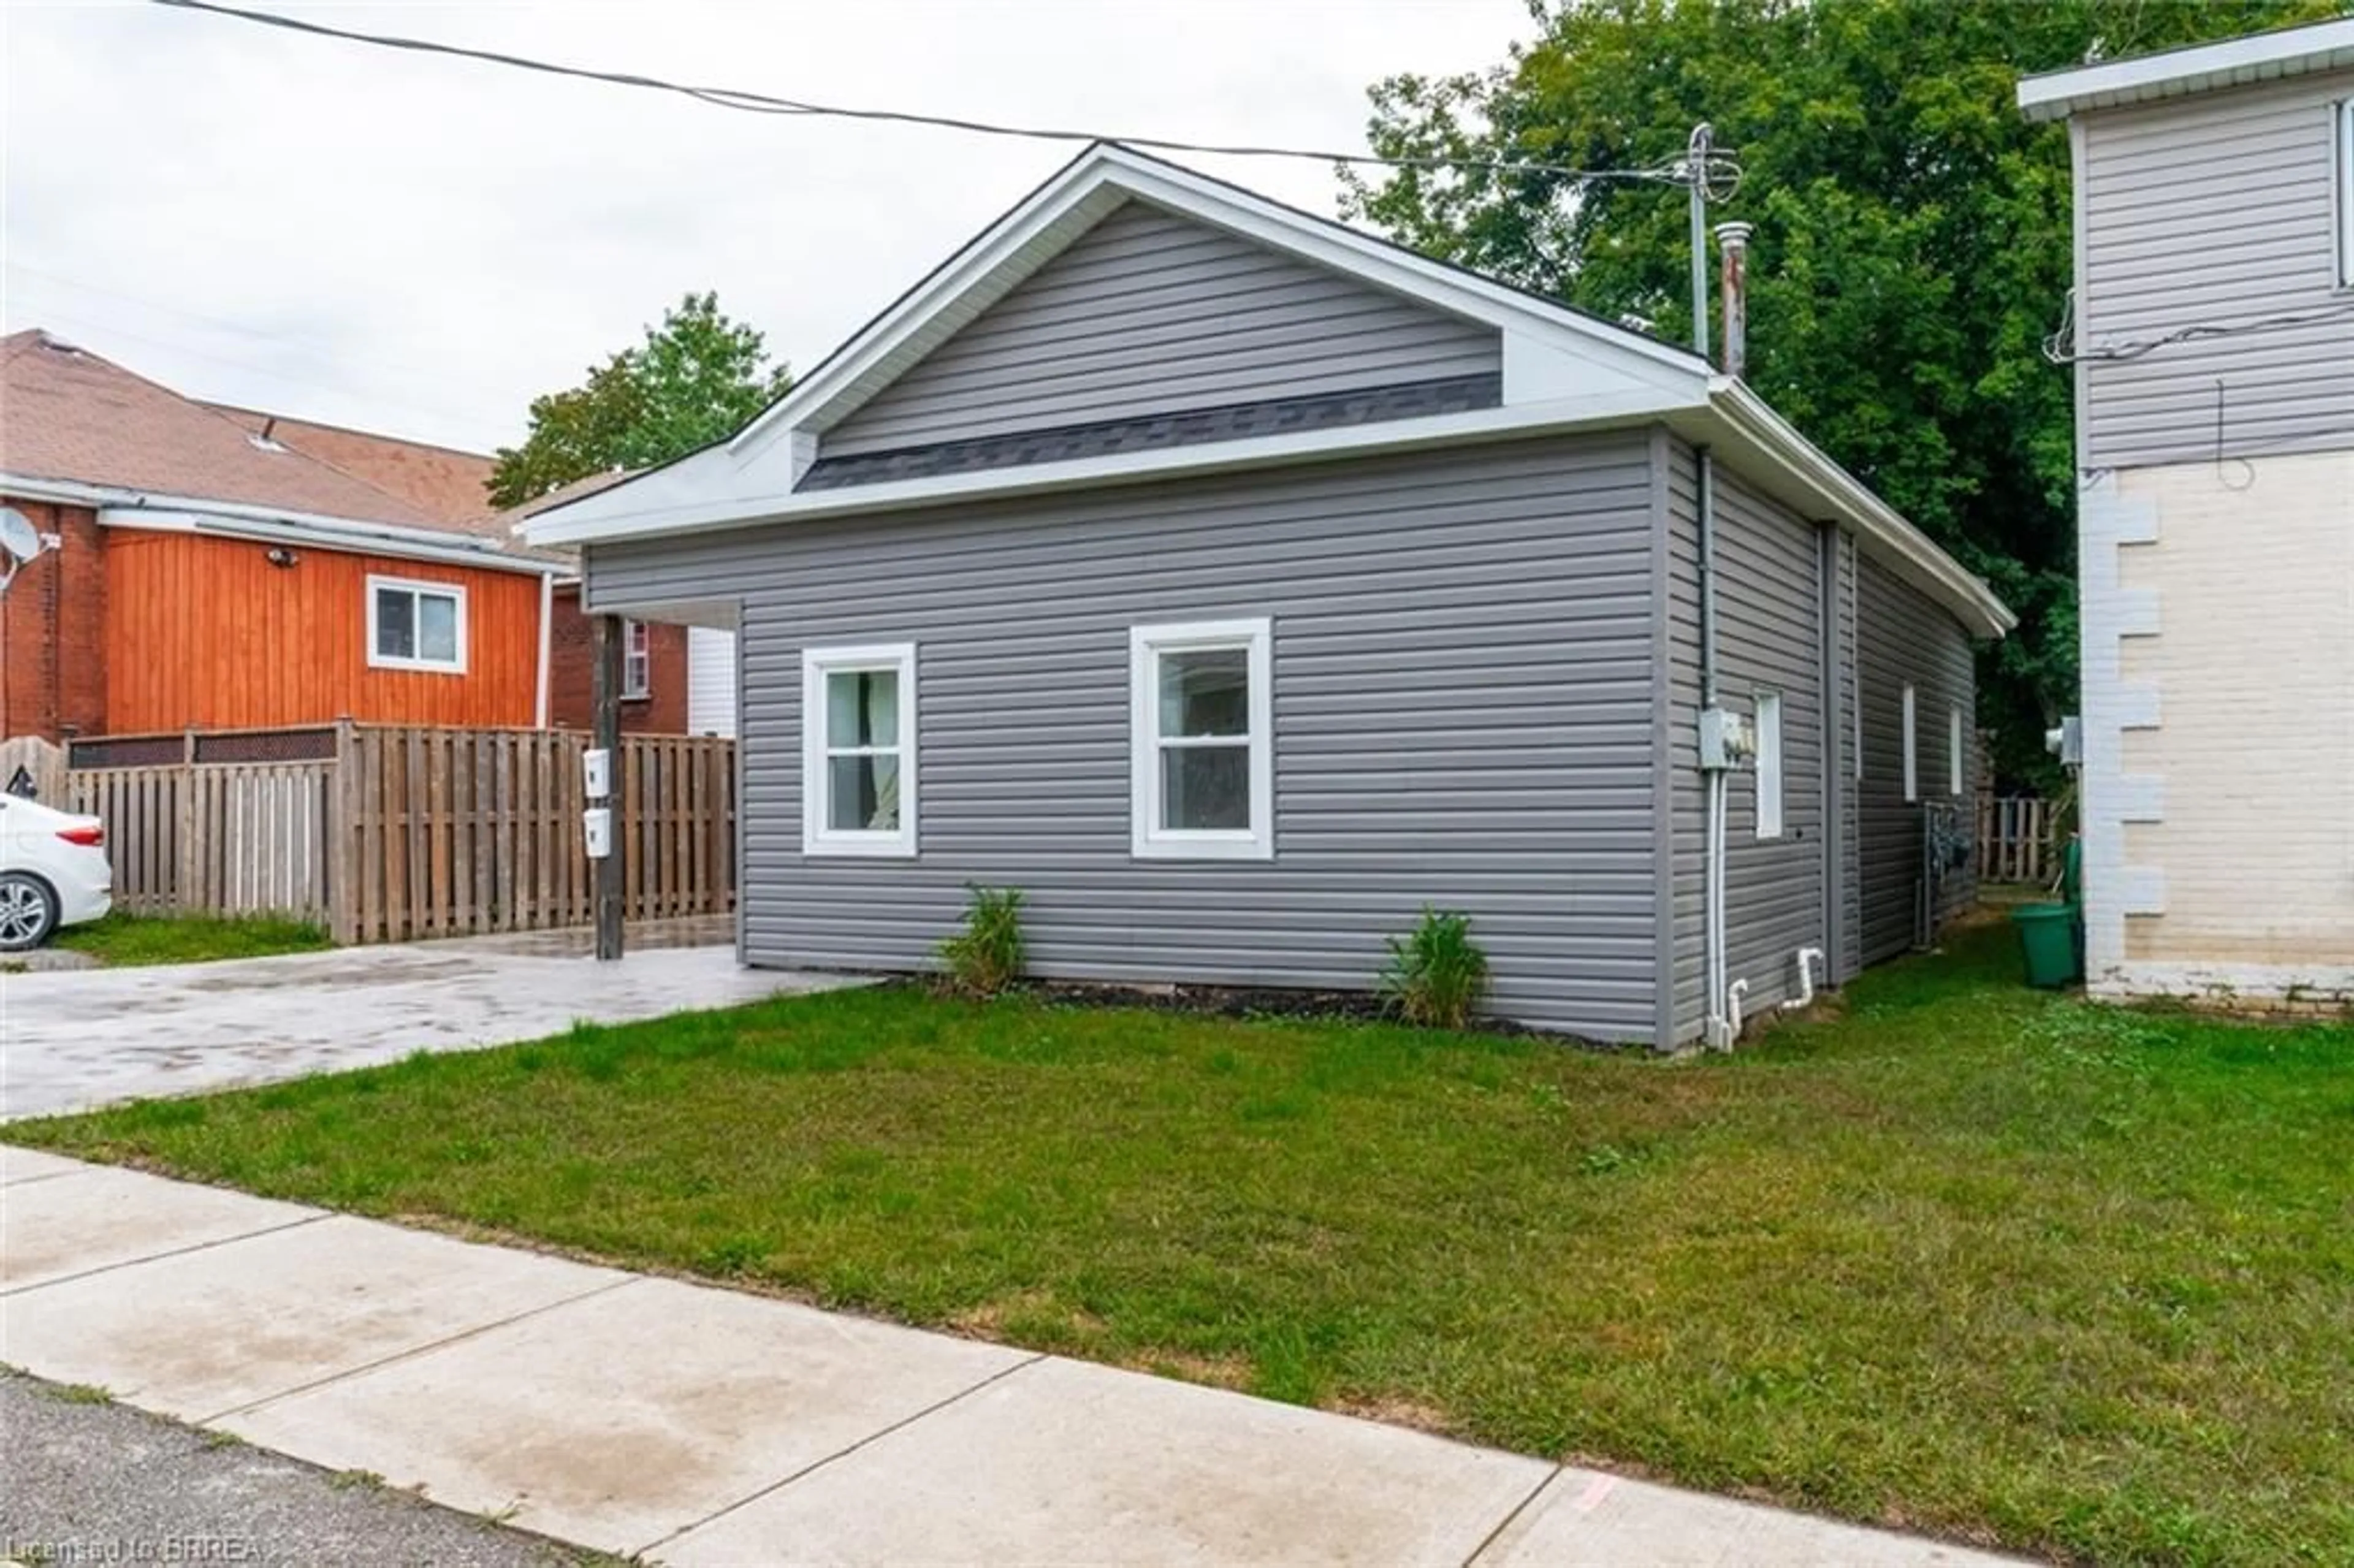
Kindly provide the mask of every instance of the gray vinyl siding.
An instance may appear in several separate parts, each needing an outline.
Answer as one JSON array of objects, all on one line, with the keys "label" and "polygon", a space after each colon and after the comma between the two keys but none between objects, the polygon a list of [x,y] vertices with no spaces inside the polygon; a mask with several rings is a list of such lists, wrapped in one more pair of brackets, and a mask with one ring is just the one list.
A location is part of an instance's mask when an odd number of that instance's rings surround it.
[{"label": "gray vinyl siding", "polygon": [[[1601,1039],[1652,1039],[1658,1019],[1652,482],[1646,433],[1627,431],[828,523],[589,547],[588,570],[598,607],[727,596],[742,601],[743,941],[754,964],[925,969],[960,915],[967,882],[1023,887],[1035,970],[1064,978],[1363,989],[1424,904],[1467,910],[1493,963],[1498,1013]],[[1130,856],[1129,636],[1135,624],[1249,615],[1272,617],[1276,858],[1269,862],[1137,861]],[[801,853],[801,659],[807,646],[898,641],[918,645],[918,859],[811,859]]]},{"label": "gray vinyl siding", "polygon": [[[1753,1017],[1797,990],[1797,949],[1826,946],[1823,646],[1819,536],[1816,527],[1765,497],[1720,463],[1715,468],[1717,674],[1719,704],[1754,720],[1758,693],[1776,692],[1783,698],[1784,830],[1780,838],[1761,841],[1756,834],[1757,771],[1738,769],[1728,785],[1725,886],[1728,980],[1748,980],[1745,1006]],[[1670,719],[1680,738],[1673,759],[1677,1037],[1696,1037],[1706,1016],[1705,977],[1706,785],[1698,767],[1696,727],[1702,693],[1697,482],[1694,454],[1678,442],[1673,461],[1670,636],[1672,662]]]},{"label": "gray vinyl siding", "polygon": [[1500,371],[1499,333],[1137,201],[1127,202],[821,439],[821,456],[839,457],[1018,432]]},{"label": "gray vinyl siding", "polygon": [[[2080,349],[2155,338],[2195,325],[2240,323],[2354,305],[2334,279],[2332,105],[2354,93],[2354,71],[2283,80],[2084,116],[2079,221],[2084,227],[2077,334]],[[2218,452],[2218,387],[2222,382],[2222,455],[2335,450],[2354,446],[2354,309],[2340,308],[2331,320],[2163,346],[2133,360],[2084,362],[2083,447],[2089,465],[2107,469],[2213,458]]]},{"label": "gray vinyl siding", "polygon": [[[1975,778],[1975,659],[1971,641],[1951,616],[1868,556],[1859,562],[1857,594],[1864,777],[1859,788],[1861,961],[1870,965],[1901,954],[1913,946],[1922,855],[1923,808],[1903,799],[1902,691],[1909,682],[1916,692],[1917,779],[1920,801],[1949,800],[1949,710],[1956,703],[1964,713],[1964,786]],[[1967,874],[1948,883],[1947,914],[1974,897],[1974,876]]]}]

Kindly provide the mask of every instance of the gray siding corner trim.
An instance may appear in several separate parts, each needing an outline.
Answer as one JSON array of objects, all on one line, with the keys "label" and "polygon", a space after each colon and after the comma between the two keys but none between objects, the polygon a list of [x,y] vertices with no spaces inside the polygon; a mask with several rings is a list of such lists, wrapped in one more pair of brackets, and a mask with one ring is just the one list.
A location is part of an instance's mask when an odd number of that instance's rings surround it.
[{"label": "gray siding corner trim", "polygon": [[2334,105],[2354,95],[2354,70],[2338,70],[2081,116],[2077,122],[2078,349],[2087,354],[2203,326],[2236,326],[2295,316],[2301,322],[2161,345],[2135,358],[2081,361],[2079,438],[2084,466],[2113,469],[2263,453],[2341,450],[2354,444],[2354,298],[2336,280],[2337,200],[2332,139]]},{"label": "gray siding corner trim", "polygon": [[811,491],[1198,444],[1204,442],[1296,433],[1497,408],[1501,403],[1501,376],[1483,374],[1149,416],[852,456],[821,456],[794,488]]},{"label": "gray siding corner trim", "polygon": [[[728,594],[741,600],[742,914],[746,951],[758,965],[924,970],[960,916],[968,882],[1024,888],[1034,969],[1055,978],[1364,989],[1424,904],[1466,911],[1493,965],[1499,1014],[1601,1040],[1652,1041],[1659,1024],[1655,493],[1649,437],[1638,430],[1544,440],[865,518],[599,546],[589,558],[600,603],[664,602]],[[1269,861],[1139,861],[1130,854],[1129,639],[1133,625],[1246,616],[1272,620],[1275,858]],[[813,860],[801,853],[801,650],[811,645],[887,641],[917,644],[920,838],[912,862]]]},{"label": "gray siding corner trim", "polygon": [[821,457],[843,458],[1098,422],[1501,372],[1499,332],[1298,260],[1139,200],[1129,200],[821,438]]},{"label": "gray siding corner trim", "polygon": [[1664,426],[1654,426],[1649,438],[1651,588],[1651,702],[1654,716],[1650,757],[1655,853],[1656,953],[1655,1043],[1664,1050],[1680,1043],[1678,996],[1677,813],[1675,649],[1670,617],[1663,612],[1675,590],[1675,443]]}]

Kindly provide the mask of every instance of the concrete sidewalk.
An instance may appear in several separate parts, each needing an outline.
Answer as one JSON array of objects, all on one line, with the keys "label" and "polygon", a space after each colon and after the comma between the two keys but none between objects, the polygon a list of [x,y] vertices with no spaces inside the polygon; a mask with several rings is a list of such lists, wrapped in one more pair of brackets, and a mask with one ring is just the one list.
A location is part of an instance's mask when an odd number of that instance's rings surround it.
[{"label": "concrete sidewalk", "polygon": [[675,1565],[787,1563],[1325,1563],[1917,1568],[1999,1563],[1981,1553],[1464,1446],[1408,1430],[734,1293],[447,1237],[0,1146],[0,1360],[337,1470],[368,1471],[448,1505],[588,1547]]}]

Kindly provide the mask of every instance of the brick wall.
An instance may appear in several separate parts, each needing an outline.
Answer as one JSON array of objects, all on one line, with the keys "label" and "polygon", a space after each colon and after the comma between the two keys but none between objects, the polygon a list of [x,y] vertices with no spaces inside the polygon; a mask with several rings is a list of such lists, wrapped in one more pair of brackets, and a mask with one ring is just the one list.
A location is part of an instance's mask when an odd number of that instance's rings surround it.
[{"label": "brick wall", "polygon": [[[591,620],[580,611],[577,587],[559,587],[554,591],[550,637],[549,674],[549,723],[558,728],[588,728],[591,721],[592,669]],[[657,623],[650,625],[651,668],[648,697],[623,701],[620,724],[624,733],[685,734],[687,715],[687,640],[684,627]]]},{"label": "brick wall", "polygon": [[105,536],[90,509],[0,497],[27,518],[41,534],[58,535],[60,543],[21,569],[0,599],[0,736],[34,735],[57,742],[67,732],[95,736],[106,732],[106,602]]}]

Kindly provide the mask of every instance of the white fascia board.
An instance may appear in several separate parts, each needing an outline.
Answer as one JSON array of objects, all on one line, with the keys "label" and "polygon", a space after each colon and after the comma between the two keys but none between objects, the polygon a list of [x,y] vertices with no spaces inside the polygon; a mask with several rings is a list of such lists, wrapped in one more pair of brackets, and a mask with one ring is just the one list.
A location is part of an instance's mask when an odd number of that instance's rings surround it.
[{"label": "white fascia board", "polygon": [[557,564],[504,555],[489,547],[421,541],[408,535],[386,536],[362,524],[326,525],[262,517],[223,515],[210,512],[149,505],[98,507],[97,521],[103,526],[138,531],[186,533],[415,561],[548,577],[565,568]]},{"label": "white fascia board", "polygon": [[2118,106],[2317,71],[2354,68],[2354,16],[2122,59],[2103,62],[2022,78],[2017,87],[2018,104],[2027,119],[2035,122],[2054,121],[2083,111]]},{"label": "white fascia board", "polygon": [[1952,609],[1977,636],[2001,637],[2017,626],[2017,617],[1992,590],[1902,515],[1812,444],[1743,383],[1722,376],[1712,379],[1707,421],[1670,420],[1691,439],[1730,441],[1736,450],[1732,464],[1812,517],[1834,517],[1853,530],[1862,549]]},{"label": "white fascia board", "polygon": [[1095,486],[1166,480],[1525,435],[1636,424],[1704,407],[1698,399],[1636,388],[1527,405],[1238,440],[808,492],[748,495],[689,494],[606,519],[574,517],[567,510],[528,521],[526,536],[537,546],[562,546],[991,500]]}]

